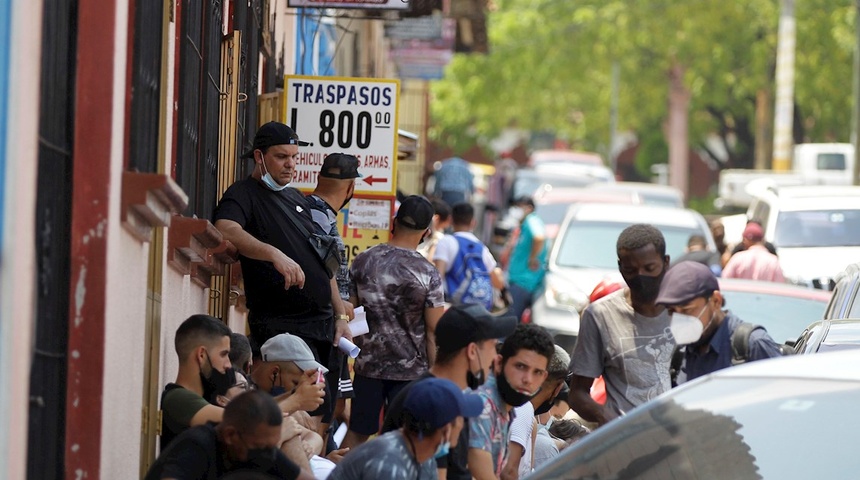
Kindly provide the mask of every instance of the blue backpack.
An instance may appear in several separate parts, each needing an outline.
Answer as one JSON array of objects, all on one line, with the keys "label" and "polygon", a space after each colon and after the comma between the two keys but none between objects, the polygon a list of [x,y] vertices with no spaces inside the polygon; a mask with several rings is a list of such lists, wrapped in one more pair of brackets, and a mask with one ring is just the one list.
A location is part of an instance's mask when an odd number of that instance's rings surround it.
[{"label": "blue backpack", "polygon": [[449,300],[453,305],[480,304],[489,310],[493,309],[493,289],[489,273],[484,263],[483,256],[484,244],[459,236],[454,235],[459,247],[458,253],[445,276],[446,284]]}]

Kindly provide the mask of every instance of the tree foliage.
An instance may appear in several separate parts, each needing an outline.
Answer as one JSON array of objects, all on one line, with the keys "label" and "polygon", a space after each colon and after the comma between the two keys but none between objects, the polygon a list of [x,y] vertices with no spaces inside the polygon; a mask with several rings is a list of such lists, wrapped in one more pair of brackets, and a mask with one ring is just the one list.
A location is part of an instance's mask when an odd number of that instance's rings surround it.
[{"label": "tree foliage", "polygon": [[[685,67],[685,84],[691,93],[690,141],[702,147],[707,134],[719,134],[735,166],[752,165],[757,92],[773,92],[779,10],[778,0],[578,0],[574,3],[555,0],[497,0],[488,20],[491,51],[488,55],[457,55],[446,70],[446,78],[433,84],[433,137],[460,151],[476,143],[483,145],[505,128],[513,127],[531,131],[552,131],[578,148],[604,151],[610,136],[610,79],[613,62],[620,66],[619,127],[649,137],[660,133],[667,114],[668,70],[673,63]],[[850,112],[851,61],[854,37],[852,0],[797,0],[796,97],[805,141],[847,140]]]}]

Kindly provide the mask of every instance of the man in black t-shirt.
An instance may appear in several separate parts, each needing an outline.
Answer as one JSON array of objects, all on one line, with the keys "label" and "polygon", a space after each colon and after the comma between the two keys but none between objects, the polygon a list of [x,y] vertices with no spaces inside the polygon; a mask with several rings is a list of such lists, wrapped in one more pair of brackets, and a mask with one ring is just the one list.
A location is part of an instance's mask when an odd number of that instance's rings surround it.
[{"label": "man in black t-shirt", "polygon": [[315,231],[309,202],[301,192],[289,186],[294,174],[299,146],[306,145],[289,126],[276,122],[270,122],[260,127],[255,136],[254,148],[245,155],[253,157],[256,165],[250,177],[236,182],[225,192],[215,212],[215,225],[227,239],[237,247],[245,285],[251,335],[256,344],[261,345],[270,338],[281,333],[290,333],[303,339],[321,364],[328,366],[326,400],[322,407],[311,414],[322,417],[321,431],[330,422],[340,371],[331,359],[333,347],[342,335],[351,340],[343,305],[338,294],[336,280],[330,277],[309,241],[309,232]]},{"label": "man in black t-shirt", "polygon": [[312,475],[288,460],[286,456],[277,448],[281,435],[282,414],[274,400],[263,391],[250,391],[235,397],[224,410],[222,422],[217,425],[210,423],[192,428],[179,435],[159,457],[146,474],[145,480],[175,479],[180,480],[216,480],[228,473],[241,471],[267,474],[280,479],[313,479]]},{"label": "man in black t-shirt", "polygon": [[[453,381],[460,389],[475,388],[484,382],[496,352],[497,341],[509,335],[516,329],[517,320],[514,316],[502,317],[493,316],[481,305],[463,305],[449,308],[441,317],[436,327],[436,338],[438,350],[436,362],[426,374],[403,388],[388,406],[382,428],[382,434],[403,427],[403,405],[408,393],[415,384],[424,378],[433,377],[443,378]],[[451,450],[447,456],[437,459],[439,478],[470,480],[472,477],[467,467],[469,427],[466,422],[456,442],[452,442]]]}]

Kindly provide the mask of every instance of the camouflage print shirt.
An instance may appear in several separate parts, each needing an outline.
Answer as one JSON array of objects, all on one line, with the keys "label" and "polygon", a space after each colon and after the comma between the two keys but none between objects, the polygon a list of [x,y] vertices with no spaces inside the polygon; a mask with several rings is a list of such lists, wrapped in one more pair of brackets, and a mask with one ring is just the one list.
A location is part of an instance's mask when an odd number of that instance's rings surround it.
[{"label": "camouflage print shirt", "polygon": [[436,268],[416,251],[384,244],[371,248],[355,257],[351,269],[350,293],[358,299],[358,305],[364,305],[370,333],[355,338],[355,343],[362,349],[354,364],[355,372],[366,377],[389,380],[410,381],[417,378],[429,369],[424,312],[426,308],[441,307],[445,303],[441,279]]}]

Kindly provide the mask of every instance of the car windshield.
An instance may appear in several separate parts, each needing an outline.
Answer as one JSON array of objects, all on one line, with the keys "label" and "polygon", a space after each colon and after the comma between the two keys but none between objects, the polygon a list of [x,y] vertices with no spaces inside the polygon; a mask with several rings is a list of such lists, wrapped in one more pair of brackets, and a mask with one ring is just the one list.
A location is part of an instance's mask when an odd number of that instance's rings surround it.
[{"label": "car windshield", "polygon": [[790,340],[796,340],[801,333],[811,322],[821,319],[827,304],[827,301],[800,298],[789,296],[755,292],[735,291],[720,289],[725,301],[725,307],[744,321],[763,326],[774,340],[780,343]]},{"label": "car windshield", "polygon": [[675,207],[679,208],[683,207],[683,203],[679,198],[672,196],[663,194],[639,192],[643,204],[647,204],[661,206]]},{"label": "car windshield", "polygon": [[[555,263],[559,266],[565,267],[617,269],[617,261],[616,242],[619,235],[630,224],[613,222],[571,221],[563,235]],[[684,253],[690,235],[703,235],[702,230],[694,228],[670,227],[654,224],[663,234],[666,241],[666,254],[672,258],[676,258]]]},{"label": "car windshield", "polygon": [[598,181],[598,179],[587,177],[564,176],[547,172],[538,173],[530,172],[527,174],[518,175],[514,182],[513,189],[513,199],[524,195],[533,196],[540,186],[546,184],[556,188],[563,187],[582,187]]},{"label": "car windshield", "polygon": [[535,210],[535,214],[546,224],[560,224],[562,221],[571,203],[546,203],[536,205]]},{"label": "car windshield", "polygon": [[846,246],[860,246],[860,210],[844,209],[846,210],[833,209],[827,210],[793,211],[780,213],[777,219],[774,239],[774,243],[777,248],[786,247],[823,247]]},{"label": "car windshield", "polygon": [[805,379],[734,378],[724,377],[710,379],[679,391],[671,398],[650,403],[591,434],[540,470],[531,479],[573,479],[596,478],[682,479],[723,478],[739,479],[812,478],[843,478],[846,472],[856,471],[857,463],[855,449],[860,429],[860,415],[855,412],[860,400],[860,384],[852,382]]}]

